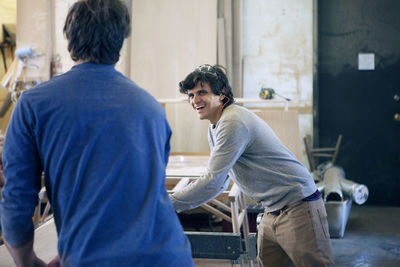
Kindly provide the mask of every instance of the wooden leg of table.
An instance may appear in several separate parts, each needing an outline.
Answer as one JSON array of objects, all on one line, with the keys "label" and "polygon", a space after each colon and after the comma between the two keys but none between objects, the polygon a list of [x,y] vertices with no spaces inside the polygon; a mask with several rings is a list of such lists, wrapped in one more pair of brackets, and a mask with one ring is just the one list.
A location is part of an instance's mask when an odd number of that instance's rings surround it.
[{"label": "wooden leg of table", "polygon": [[34,217],[33,221],[35,229],[39,224],[40,220],[41,206],[41,200],[39,200],[37,207],[36,206],[34,214],[33,218]]},{"label": "wooden leg of table", "polygon": [[244,216],[243,217],[243,233],[245,241],[246,249],[248,252],[249,247],[248,243],[249,227],[247,212],[247,211],[244,199],[243,193],[240,193],[239,198],[239,202],[240,212],[243,212]]},{"label": "wooden leg of table", "polygon": [[[249,251],[249,238],[248,240],[249,232],[249,224],[248,220],[247,209],[245,201],[244,194],[241,192],[238,199],[240,212],[244,213],[243,214],[243,220],[242,224],[243,234],[245,242],[245,245],[246,251]],[[252,267],[254,266],[254,262],[251,260],[245,262],[249,264],[248,265]]]},{"label": "wooden leg of table", "polygon": [[231,204],[231,209],[232,225],[233,233],[240,233],[239,217],[238,212],[238,206],[236,201],[231,201],[230,206]]},{"label": "wooden leg of table", "polygon": [[43,223],[48,215],[48,214],[50,210],[51,206],[49,201],[47,201],[42,217],[41,223]]}]

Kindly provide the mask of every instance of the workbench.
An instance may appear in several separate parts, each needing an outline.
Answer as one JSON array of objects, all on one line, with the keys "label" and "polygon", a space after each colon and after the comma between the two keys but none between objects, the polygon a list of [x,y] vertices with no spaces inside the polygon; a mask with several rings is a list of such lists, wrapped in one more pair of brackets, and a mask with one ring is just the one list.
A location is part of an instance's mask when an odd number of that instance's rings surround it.
[{"label": "workbench", "polygon": [[[222,232],[185,232],[191,242],[193,258],[229,259],[233,262],[247,262],[252,265],[251,261],[256,259],[256,233],[249,233],[249,225],[244,195],[232,181],[227,190],[211,201],[201,206],[204,210],[232,224],[232,233]],[[205,173],[208,163],[209,155],[200,154],[187,153],[185,154],[171,154],[166,171],[166,187],[169,193],[176,191],[185,186],[190,182],[201,177]]]}]

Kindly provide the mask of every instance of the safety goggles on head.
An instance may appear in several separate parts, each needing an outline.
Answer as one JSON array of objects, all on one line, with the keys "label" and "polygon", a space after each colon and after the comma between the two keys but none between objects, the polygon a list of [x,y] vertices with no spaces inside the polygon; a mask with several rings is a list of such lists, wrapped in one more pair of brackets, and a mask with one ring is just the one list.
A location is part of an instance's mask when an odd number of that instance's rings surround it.
[{"label": "safety goggles on head", "polygon": [[212,66],[208,64],[204,64],[200,66],[195,69],[195,71],[206,74],[210,74],[216,77],[218,77],[215,67]]}]

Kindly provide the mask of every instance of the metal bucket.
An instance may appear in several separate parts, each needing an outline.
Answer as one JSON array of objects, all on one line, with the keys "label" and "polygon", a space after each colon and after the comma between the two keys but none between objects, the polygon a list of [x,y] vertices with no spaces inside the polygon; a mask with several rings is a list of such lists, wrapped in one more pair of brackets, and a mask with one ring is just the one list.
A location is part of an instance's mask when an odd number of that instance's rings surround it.
[{"label": "metal bucket", "polygon": [[352,203],[352,199],[345,199],[342,201],[331,201],[325,202],[325,205],[329,227],[329,233],[331,238],[342,238],[344,235],[345,229],[349,216],[351,208]]}]

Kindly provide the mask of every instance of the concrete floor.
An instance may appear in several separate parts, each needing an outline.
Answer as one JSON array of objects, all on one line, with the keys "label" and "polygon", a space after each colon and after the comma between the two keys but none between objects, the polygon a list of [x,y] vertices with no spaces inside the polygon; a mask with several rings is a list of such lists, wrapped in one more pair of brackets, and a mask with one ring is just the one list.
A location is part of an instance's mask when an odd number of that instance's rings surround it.
[{"label": "concrete floor", "polygon": [[336,266],[370,266],[389,267],[400,266],[400,207],[386,207],[368,206],[364,205],[360,206],[353,204],[350,213],[345,232],[343,238],[337,239],[332,239],[333,252]]},{"label": "concrete floor", "polygon": [[[350,213],[345,232],[342,238],[331,239],[335,263],[336,267],[391,267],[400,266],[400,207],[381,207],[364,205],[360,206],[353,204]],[[228,261],[205,260],[195,259],[196,267],[239,266],[233,265]]]}]

